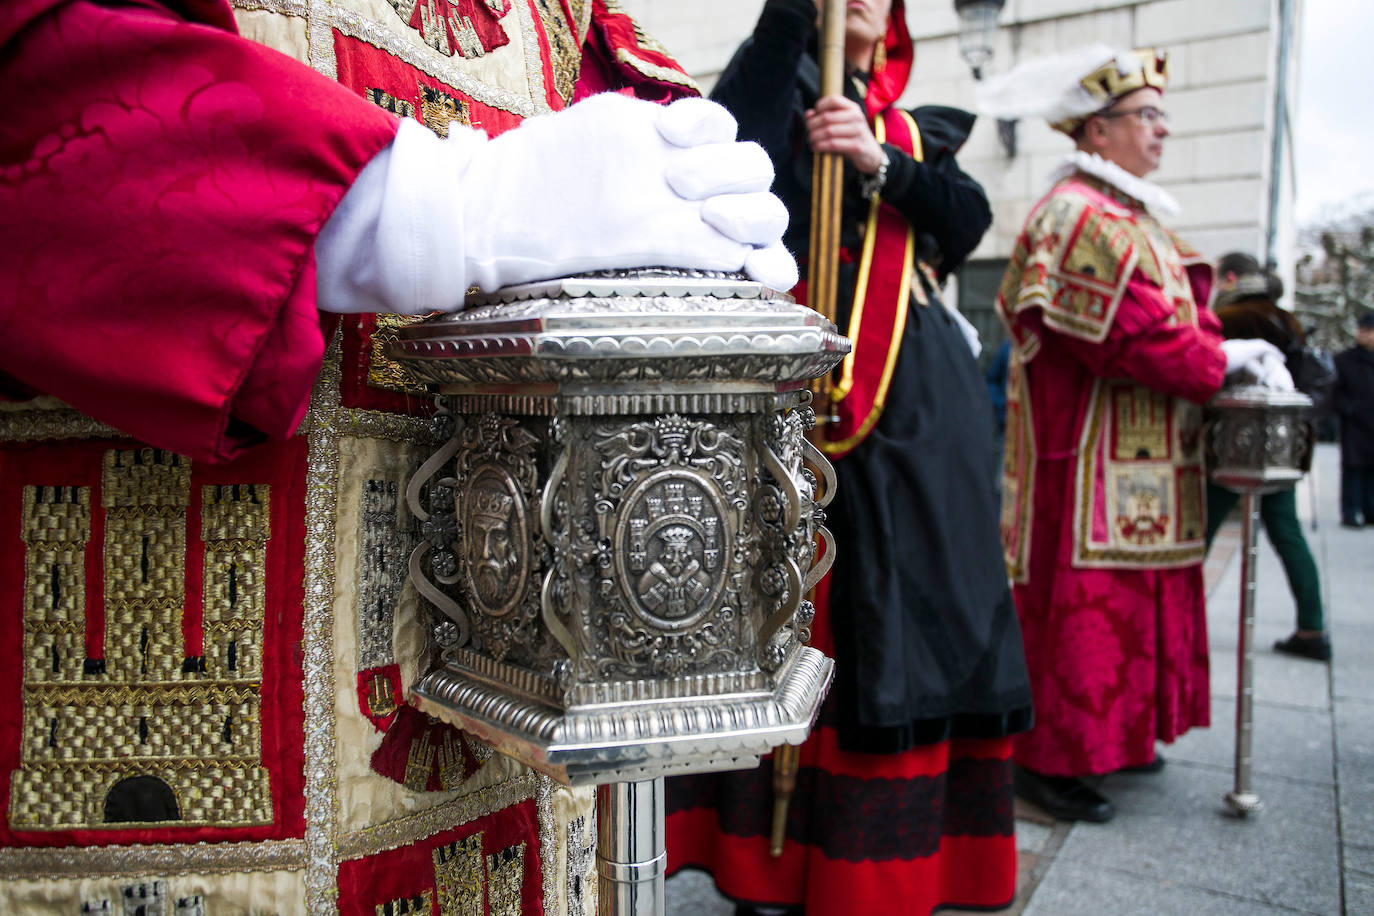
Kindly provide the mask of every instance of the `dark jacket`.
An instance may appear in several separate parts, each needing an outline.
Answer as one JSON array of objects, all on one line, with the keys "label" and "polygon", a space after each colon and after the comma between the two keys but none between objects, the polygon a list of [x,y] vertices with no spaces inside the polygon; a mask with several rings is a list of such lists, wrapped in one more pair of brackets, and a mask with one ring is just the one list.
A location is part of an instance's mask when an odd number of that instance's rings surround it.
[{"label": "dark jacket", "polygon": [[1334,399],[1335,410],[1340,418],[1341,428],[1340,436],[1342,464],[1349,467],[1374,467],[1374,351],[1355,346],[1336,356],[1338,376]]}]

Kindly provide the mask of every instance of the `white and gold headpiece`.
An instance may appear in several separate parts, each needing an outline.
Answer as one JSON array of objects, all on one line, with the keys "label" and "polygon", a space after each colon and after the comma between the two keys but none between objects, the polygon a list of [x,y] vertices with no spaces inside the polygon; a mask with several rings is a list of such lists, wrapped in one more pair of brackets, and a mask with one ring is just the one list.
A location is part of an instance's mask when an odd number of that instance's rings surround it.
[{"label": "white and gold headpiece", "polygon": [[1163,93],[1168,81],[1168,53],[1151,49],[1116,49],[1099,44],[1022,62],[1006,73],[990,78],[978,86],[978,108],[980,113],[999,118],[1043,117],[1058,131],[1072,136],[1091,115],[1108,107],[1127,94],[1145,87],[1154,87]]}]

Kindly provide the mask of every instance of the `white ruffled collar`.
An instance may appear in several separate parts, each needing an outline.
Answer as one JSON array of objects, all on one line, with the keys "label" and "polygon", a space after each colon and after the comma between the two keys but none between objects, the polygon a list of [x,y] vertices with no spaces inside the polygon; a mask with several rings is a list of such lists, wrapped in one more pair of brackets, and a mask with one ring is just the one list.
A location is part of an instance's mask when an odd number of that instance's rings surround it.
[{"label": "white ruffled collar", "polygon": [[1129,173],[1113,162],[1103,159],[1099,155],[1076,149],[1051,173],[1051,184],[1055,184],[1080,171],[1102,180],[1140,203],[1154,217],[1172,217],[1182,211],[1176,199],[1157,184]]}]

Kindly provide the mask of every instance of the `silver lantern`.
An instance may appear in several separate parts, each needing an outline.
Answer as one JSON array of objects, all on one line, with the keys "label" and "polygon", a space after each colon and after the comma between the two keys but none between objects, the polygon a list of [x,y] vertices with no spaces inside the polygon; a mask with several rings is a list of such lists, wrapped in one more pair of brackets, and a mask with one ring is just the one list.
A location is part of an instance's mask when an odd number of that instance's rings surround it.
[{"label": "silver lantern", "polygon": [[1313,404],[1305,394],[1244,383],[1223,388],[1207,405],[1205,439],[1209,480],[1241,494],[1243,518],[1241,588],[1240,602],[1234,788],[1226,797],[1227,804],[1242,817],[1263,807],[1252,786],[1254,605],[1260,496],[1294,486],[1311,467],[1315,431],[1304,415]]},{"label": "silver lantern", "polygon": [[832,369],[848,351],[848,342],[818,313],[738,276],[675,270],[588,275],[505,290],[456,315],[427,320],[399,331],[391,356],[438,394],[436,449],[412,480],[406,497],[426,536],[409,562],[412,580],[435,609],[440,660],[413,688],[421,707],[567,785],[597,784],[603,912],[662,912],[662,775],[749,767],[774,746],[806,737],[829,682],[834,663],[806,644],[814,610],[804,596],[829,567],[822,510],[834,488],[833,470],[805,436],[815,420],[805,382]]}]

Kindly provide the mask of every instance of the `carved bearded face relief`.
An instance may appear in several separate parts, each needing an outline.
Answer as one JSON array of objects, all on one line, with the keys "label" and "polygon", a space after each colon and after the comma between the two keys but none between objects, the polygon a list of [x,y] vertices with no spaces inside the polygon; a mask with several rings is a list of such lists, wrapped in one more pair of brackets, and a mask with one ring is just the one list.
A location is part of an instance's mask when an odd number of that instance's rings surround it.
[{"label": "carved bearded face relief", "polygon": [[500,612],[516,596],[521,584],[523,567],[522,552],[523,525],[519,516],[516,498],[508,482],[498,472],[486,471],[476,475],[468,495],[465,551],[471,585],[479,601],[489,612]]}]

